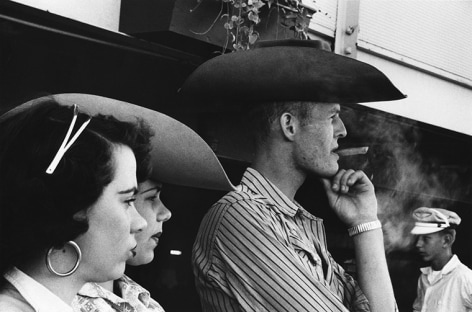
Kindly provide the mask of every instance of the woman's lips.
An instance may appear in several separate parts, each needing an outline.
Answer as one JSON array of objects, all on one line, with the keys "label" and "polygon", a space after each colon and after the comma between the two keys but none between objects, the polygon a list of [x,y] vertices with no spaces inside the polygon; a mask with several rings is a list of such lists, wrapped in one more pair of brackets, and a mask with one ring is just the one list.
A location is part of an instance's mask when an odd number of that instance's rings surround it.
[{"label": "woman's lips", "polygon": [[137,245],[137,243],[130,251],[132,255],[132,257],[135,257],[137,253],[136,251]]},{"label": "woman's lips", "polygon": [[159,242],[160,237],[162,233],[163,232],[159,232],[154,235],[150,237],[152,238],[150,239],[154,240],[154,241],[156,244],[156,246]]}]

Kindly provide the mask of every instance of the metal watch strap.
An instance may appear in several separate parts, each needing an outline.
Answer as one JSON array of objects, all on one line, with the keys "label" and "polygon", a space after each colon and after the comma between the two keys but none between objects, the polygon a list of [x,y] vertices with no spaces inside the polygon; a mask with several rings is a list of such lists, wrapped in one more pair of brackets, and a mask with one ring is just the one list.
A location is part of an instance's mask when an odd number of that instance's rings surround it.
[{"label": "metal watch strap", "polygon": [[348,233],[350,237],[361,233],[364,232],[381,228],[382,226],[381,222],[378,220],[374,221],[373,221],[360,224],[352,227],[348,229]]}]

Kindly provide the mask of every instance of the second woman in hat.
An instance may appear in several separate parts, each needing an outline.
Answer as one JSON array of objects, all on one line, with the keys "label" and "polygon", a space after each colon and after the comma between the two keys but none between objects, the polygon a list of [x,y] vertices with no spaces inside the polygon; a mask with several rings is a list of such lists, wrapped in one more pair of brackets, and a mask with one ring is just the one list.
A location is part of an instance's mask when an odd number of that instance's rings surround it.
[{"label": "second woman in hat", "polygon": [[[146,221],[147,225],[143,230],[136,234],[137,245],[134,256],[128,260],[127,265],[137,266],[150,263],[154,257],[154,252],[163,230],[163,223],[170,219],[171,213],[159,198],[163,182],[185,186],[226,191],[234,188],[228,179],[219,161],[211,149],[198,134],[182,123],[164,114],[128,103],[102,97],[82,94],[61,94],[53,96],[66,106],[77,102],[85,111],[92,112],[108,113],[120,120],[132,120],[136,118],[142,119],[150,125],[154,134],[150,141],[151,147],[150,156],[151,170],[146,179],[139,181],[135,204],[137,210]],[[149,292],[124,274],[120,278],[102,283],[87,283],[80,291],[73,304],[75,311],[164,311],[156,300],[152,299]]]}]

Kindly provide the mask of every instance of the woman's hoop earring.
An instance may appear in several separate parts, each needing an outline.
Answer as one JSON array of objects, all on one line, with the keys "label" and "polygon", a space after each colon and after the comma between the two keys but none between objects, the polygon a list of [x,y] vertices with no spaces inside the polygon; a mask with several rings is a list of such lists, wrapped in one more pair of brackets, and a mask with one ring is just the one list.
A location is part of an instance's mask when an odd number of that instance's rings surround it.
[{"label": "woman's hoop earring", "polygon": [[56,271],[52,266],[50,259],[50,256],[53,250],[53,247],[49,248],[46,258],[46,264],[49,271],[54,274],[58,276],[63,277],[69,276],[73,274],[76,271],[80,264],[82,256],[81,250],[77,243],[73,241],[69,241],[65,244],[70,244],[75,250],[77,254],[78,257],[76,262],[73,268],[69,271],[65,273],[61,273]]}]

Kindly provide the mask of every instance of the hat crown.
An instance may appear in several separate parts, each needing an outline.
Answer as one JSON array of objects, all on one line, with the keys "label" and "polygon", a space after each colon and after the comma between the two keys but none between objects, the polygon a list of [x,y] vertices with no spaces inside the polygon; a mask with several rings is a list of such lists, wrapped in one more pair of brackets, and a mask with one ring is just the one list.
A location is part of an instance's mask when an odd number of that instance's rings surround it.
[{"label": "hat crown", "polygon": [[444,223],[458,225],[460,224],[461,220],[460,218],[455,212],[440,208],[435,208],[421,207],[414,210],[413,215],[416,221],[420,222],[433,223]]},{"label": "hat crown", "polygon": [[414,227],[411,232],[413,234],[420,235],[433,233],[441,231],[452,226],[456,226],[460,224],[461,219],[455,212],[440,208],[435,208],[421,207],[414,210],[412,215],[416,222]]},{"label": "hat crown", "polygon": [[328,42],[320,40],[310,40],[288,39],[282,40],[261,40],[255,43],[254,48],[263,48],[279,46],[283,46],[304,47],[313,48],[327,51],[332,52],[331,47]]},{"label": "hat crown", "polygon": [[254,49],[223,54],[210,59],[198,67],[187,79],[180,90],[180,94],[186,97],[191,101],[227,103],[232,102],[242,103],[293,101],[302,101],[332,103],[338,103],[342,104],[397,100],[405,97],[390,81],[384,74],[374,67],[363,62],[331,52],[329,47],[321,41],[315,40],[292,40],[261,41]]}]

